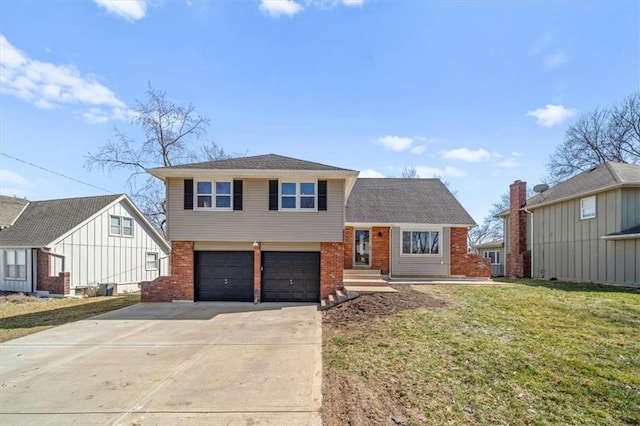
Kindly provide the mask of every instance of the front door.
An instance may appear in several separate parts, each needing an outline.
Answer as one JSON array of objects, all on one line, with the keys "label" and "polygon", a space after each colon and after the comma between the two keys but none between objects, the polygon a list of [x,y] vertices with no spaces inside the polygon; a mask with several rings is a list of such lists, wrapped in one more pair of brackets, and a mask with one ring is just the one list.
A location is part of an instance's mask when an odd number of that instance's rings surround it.
[{"label": "front door", "polygon": [[355,255],[354,264],[357,267],[370,267],[370,230],[355,230],[354,235],[355,240],[354,257]]}]

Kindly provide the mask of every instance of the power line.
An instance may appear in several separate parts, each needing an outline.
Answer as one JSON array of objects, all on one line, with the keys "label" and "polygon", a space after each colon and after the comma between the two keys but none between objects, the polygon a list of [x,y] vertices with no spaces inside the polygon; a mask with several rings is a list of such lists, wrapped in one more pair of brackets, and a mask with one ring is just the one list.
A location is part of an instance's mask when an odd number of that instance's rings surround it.
[{"label": "power line", "polygon": [[42,170],[55,175],[71,180],[76,182],[102,191],[111,194],[116,194],[116,192],[105,189],[86,182],[80,180],[72,177],[67,176],[58,172],[54,171],[38,165],[4,153],[0,153],[1,155],[31,166]]}]

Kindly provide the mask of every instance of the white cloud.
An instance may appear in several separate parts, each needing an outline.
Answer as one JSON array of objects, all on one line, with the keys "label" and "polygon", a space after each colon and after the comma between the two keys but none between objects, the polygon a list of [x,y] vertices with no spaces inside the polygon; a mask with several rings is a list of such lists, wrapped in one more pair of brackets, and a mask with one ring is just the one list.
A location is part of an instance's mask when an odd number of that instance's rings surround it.
[{"label": "white cloud", "polygon": [[528,111],[527,116],[535,117],[538,124],[545,127],[551,127],[560,124],[569,118],[574,116],[577,113],[572,109],[566,108],[562,105],[547,104],[544,108],[540,108],[533,111]]},{"label": "white cloud", "polygon": [[421,166],[415,168],[418,174],[422,178],[445,177],[462,177],[467,175],[466,171],[453,167],[448,166],[443,168],[431,167],[425,167]]},{"label": "white cloud", "polygon": [[283,15],[291,17],[301,12],[305,9],[305,6],[314,6],[320,8],[334,8],[339,6],[352,7],[360,7],[368,0],[282,0],[260,0],[260,10],[274,18],[277,18]]},{"label": "white cloud", "polygon": [[[49,109],[66,105],[79,105],[89,108],[83,115],[88,122],[102,122],[113,119],[124,120],[128,119],[128,110],[124,102],[118,99],[112,91],[97,81],[96,77],[89,75],[84,75],[73,66],[61,65],[31,59],[12,45],[4,36],[0,34],[0,50],[2,54],[0,58],[0,92],[10,94],[33,104],[37,107],[43,109]],[[107,119],[95,119],[99,116]]]},{"label": "white cloud", "polygon": [[416,140],[424,142],[428,141],[428,139],[423,137],[405,137],[399,136],[387,135],[379,138],[374,142],[389,150],[400,152],[401,151],[409,150],[415,154],[423,154],[426,150],[426,144],[416,144]]},{"label": "white cloud", "polygon": [[514,159],[512,158],[510,158],[497,164],[499,166],[497,167],[506,168],[515,168],[519,167],[520,163]]},{"label": "white cloud", "polygon": [[15,185],[27,187],[32,187],[36,186],[36,182],[31,181],[18,173],[2,168],[4,169],[0,169],[0,182],[4,188],[5,185]]},{"label": "white cloud", "polygon": [[375,170],[371,169],[367,169],[362,171],[361,171],[358,176],[360,178],[383,178],[386,176],[381,173]]},{"label": "white cloud", "polygon": [[553,33],[549,32],[545,32],[534,42],[530,50],[531,55],[539,55],[554,41],[554,37]]},{"label": "white cloud", "polygon": [[415,154],[421,154],[425,152],[426,150],[426,145],[417,145],[411,148],[411,152]]},{"label": "white cloud", "polygon": [[299,3],[293,0],[261,0],[259,5],[260,10],[274,18],[278,18],[282,15],[293,16],[303,10],[303,6]]},{"label": "white cloud", "polygon": [[543,60],[543,64],[544,68],[549,69],[553,69],[568,61],[567,55],[563,52],[556,52],[545,56]]},{"label": "white cloud", "polygon": [[105,9],[109,12],[127,20],[132,21],[141,19],[146,16],[147,8],[149,2],[146,0],[94,0],[94,2]]},{"label": "white cloud", "polygon": [[467,148],[459,148],[455,149],[443,151],[441,153],[442,158],[457,160],[474,163],[485,161],[491,158],[491,153],[486,150],[481,148],[476,150],[472,150]]},{"label": "white cloud", "polygon": [[387,149],[395,151],[403,151],[410,148],[413,143],[413,139],[409,137],[404,137],[388,135],[378,138],[377,143],[381,145]]}]

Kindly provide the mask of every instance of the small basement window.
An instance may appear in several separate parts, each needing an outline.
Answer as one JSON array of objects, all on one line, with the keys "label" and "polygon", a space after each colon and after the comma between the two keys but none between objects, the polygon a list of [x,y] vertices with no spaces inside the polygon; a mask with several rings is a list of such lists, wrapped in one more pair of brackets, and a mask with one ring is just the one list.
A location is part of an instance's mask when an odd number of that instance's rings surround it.
[{"label": "small basement window", "polygon": [[596,216],[596,199],[595,195],[590,197],[584,198],[580,200],[580,220],[595,218]]}]

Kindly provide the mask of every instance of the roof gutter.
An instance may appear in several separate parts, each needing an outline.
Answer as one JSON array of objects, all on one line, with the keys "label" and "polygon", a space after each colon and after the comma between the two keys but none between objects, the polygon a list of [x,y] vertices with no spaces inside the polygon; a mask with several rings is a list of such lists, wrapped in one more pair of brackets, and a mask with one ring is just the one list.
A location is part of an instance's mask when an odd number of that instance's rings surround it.
[{"label": "roof gutter", "polygon": [[627,234],[611,235],[607,235],[600,237],[603,240],[617,240],[636,239],[640,239],[640,233],[635,233],[631,234]]},{"label": "roof gutter", "polygon": [[533,256],[534,250],[534,215],[533,211],[528,210],[525,206],[523,210],[527,213],[531,215],[531,263],[530,278],[533,278],[535,269],[534,268],[534,254]]}]

